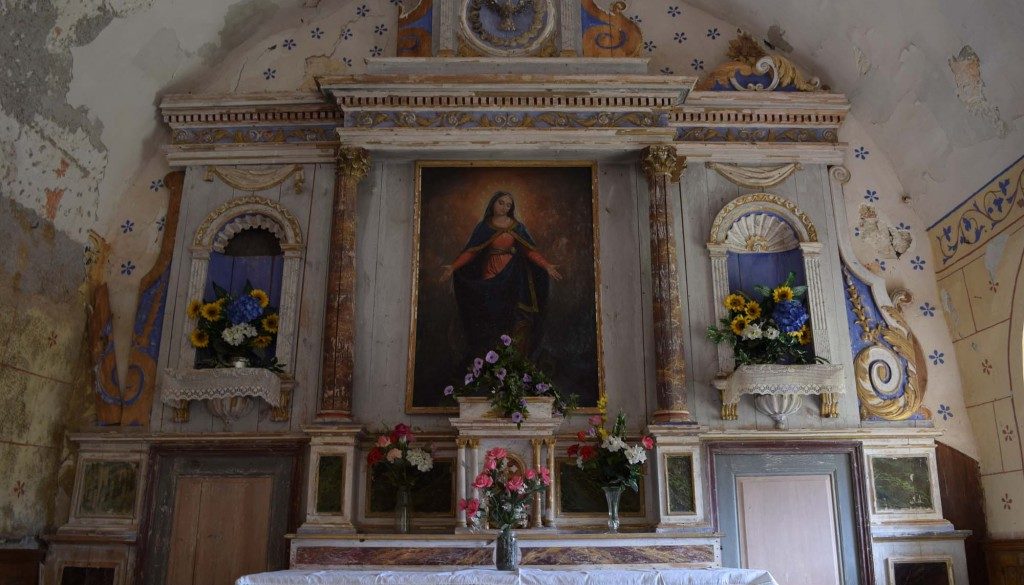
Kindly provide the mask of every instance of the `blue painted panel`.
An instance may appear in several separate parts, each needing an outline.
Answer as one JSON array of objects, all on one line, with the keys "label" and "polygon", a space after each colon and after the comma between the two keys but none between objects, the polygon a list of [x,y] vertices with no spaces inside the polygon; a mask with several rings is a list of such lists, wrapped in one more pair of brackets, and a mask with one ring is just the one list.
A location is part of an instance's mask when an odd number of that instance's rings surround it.
[{"label": "blue painted panel", "polygon": [[802,253],[799,248],[785,252],[763,253],[749,253],[741,254],[732,252],[728,252],[728,274],[730,291],[741,291],[754,298],[761,298],[755,291],[754,286],[759,285],[773,287],[784,281],[791,271],[796,275],[796,285],[802,285],[806,282],[803,263]]},{"label": "blue painted panel", "polygon": [[[832,483],[833,502],[837,522],[836,535],[840,547],[842,581],[843,585],[857,585],[860,581],[859,544],[857,534],[857,527],[861,519],[857,517],[853,493],[856,488],[852,479],[850,456],[844,453],[789,454],[771,453],[747,454],[714,454],[714,475],[719,529],[722,534],[722,566],[727,567],[741,567],[741,546],[737,496],[737,477],[812,475],[829,475]],[[771,534],[747,535],[752,539],[771,539]],[[799,494],[795,494],[793,500],[784,504],[799,507]]]}]

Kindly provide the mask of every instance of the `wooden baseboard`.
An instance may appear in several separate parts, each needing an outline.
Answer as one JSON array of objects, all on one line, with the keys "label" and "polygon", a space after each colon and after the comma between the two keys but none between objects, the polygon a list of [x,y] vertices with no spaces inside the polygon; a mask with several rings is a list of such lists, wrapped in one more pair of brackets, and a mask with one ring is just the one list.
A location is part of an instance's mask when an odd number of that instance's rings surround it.
[{"label": "wooden baseboard", "polygon": [[0,585],[37,585],[42,562],[45,560],[45,549],[24,549],[0,548]]},{"label": "wooden baseboard", "polygon": [[983,544],[987,562],[989,581],[989,585],[1024,585],[1024,539],[1010,539],[1006,540],[989,540]]}]

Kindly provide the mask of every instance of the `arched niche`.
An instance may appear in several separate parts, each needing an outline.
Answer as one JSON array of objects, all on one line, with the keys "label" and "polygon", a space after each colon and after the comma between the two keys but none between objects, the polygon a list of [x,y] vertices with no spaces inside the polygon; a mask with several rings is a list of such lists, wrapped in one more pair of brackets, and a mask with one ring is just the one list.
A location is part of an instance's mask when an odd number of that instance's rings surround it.
[{"label": "arched niche", "polygon": [[[813,330],[813,347],[815,356],[834,362],[829,345],[829,335],[820,270],[820,256],[822,249],[815,226],[809,217],[792,201],[775,194],[760,192],[738,197],[723,207],[713,221],[707,247],[711,256],[714,303],[717,321],[728,316],[723,301],[731,291],[740,290],[752,294],[754,284],[773,286],[784,279],[790,270],[797,275],[797,282],[808,287],[807,295]],[[719,376],[728,375],[735,367],[732,348],[726,344],[718,344]]]},{"label": "arched niche", "polygon": [[[196,231],[192,241],[188,299],[209,299],[213,297],[213,282],[235,294],[241,293],[247,280],[255,287],[266,289],[271,298],[271,305],[278,307],[280,322],[275,351],[278,360],[289,374],[294,371],[294,352],[298,305],[298,284],[303,261],[304,243],[298,221],[288,209],[276,202],[259,196],[246,196],[231,199],[210,213]],[[181,363],[183,367],[189,367],[196,362],[196,351],[186,339],[182,342]]]}]

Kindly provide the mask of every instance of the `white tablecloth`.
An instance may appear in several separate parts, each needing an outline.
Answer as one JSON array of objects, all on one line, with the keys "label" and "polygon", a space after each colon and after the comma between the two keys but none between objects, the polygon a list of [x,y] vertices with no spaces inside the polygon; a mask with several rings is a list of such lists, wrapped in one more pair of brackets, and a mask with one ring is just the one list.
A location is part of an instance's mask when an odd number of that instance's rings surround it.
[{"label": "white tablecloth", "polygon": [[487,569],[468,569],[452,571],[410,570],[293,570],[245,576],[236,581],[236,585],[550,585],[779,585],[767,571],[744,569],[602,569],[580,570],[523,568],[516,572],[505,572]]}]

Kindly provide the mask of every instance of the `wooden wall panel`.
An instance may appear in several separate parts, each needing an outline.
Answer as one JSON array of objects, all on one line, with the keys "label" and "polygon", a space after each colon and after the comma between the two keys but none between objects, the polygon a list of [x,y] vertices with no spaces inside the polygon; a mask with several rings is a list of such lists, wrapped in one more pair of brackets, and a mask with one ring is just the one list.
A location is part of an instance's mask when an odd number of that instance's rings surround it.
[{"label": "wooden wall panel", "polygon": [[0,548],[0,585],[35,585],[39,582],[40,566],[45,556],[45,549],[30,549]]},{"label": "wooden wall panel", "polygon": [[[936,444],[936,461],[943,514],[957,529],[971,530],[974,534],[965,540],[965,547],[968,571],[972,585],[987,585],[989,581],[985,565],[985,554],[982,544],[988,533],[985,515],[979,465],[977,461],[953,448],[941,443]],[[1024,544],[1019,550],[1018,564],[1021,578],[1024,579]],[[997,585],[1000,581],[993,581],[993,585]]]}]

